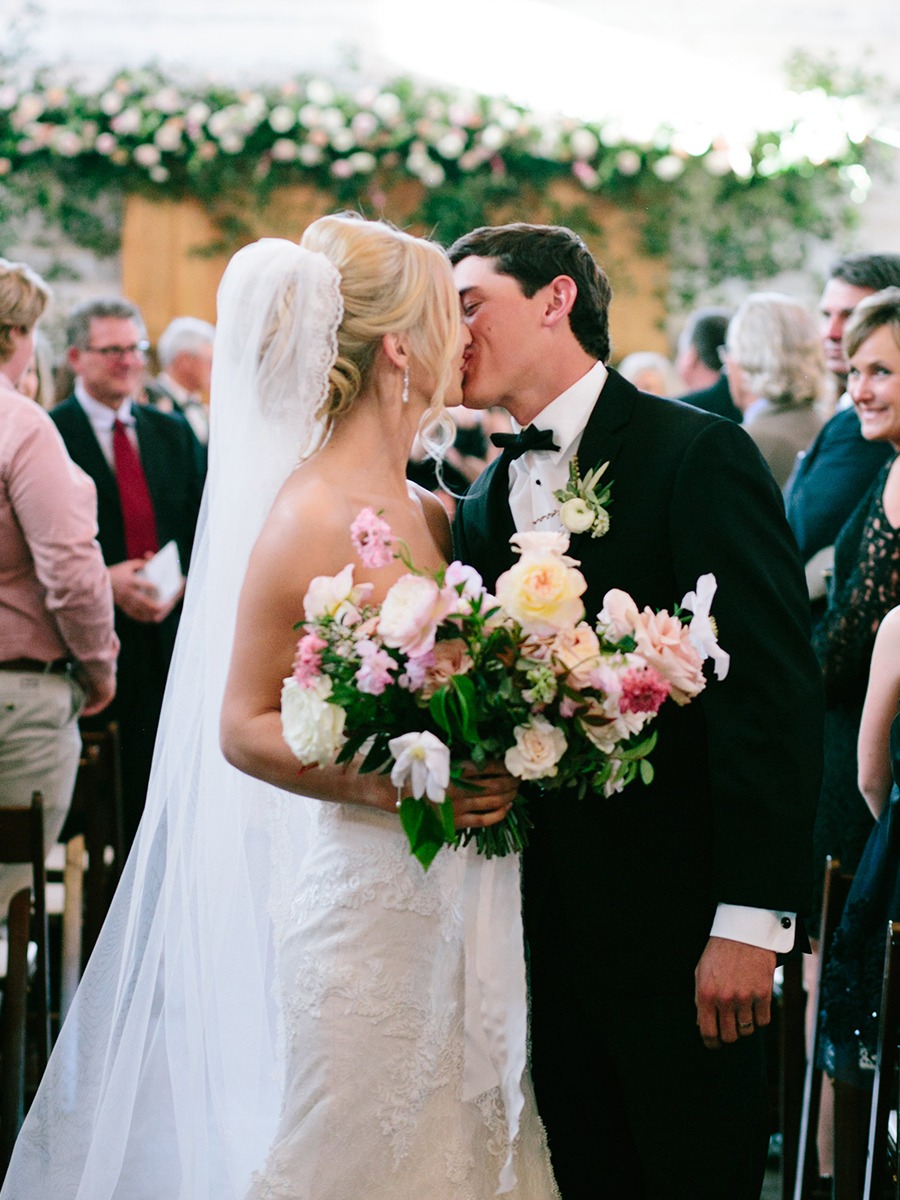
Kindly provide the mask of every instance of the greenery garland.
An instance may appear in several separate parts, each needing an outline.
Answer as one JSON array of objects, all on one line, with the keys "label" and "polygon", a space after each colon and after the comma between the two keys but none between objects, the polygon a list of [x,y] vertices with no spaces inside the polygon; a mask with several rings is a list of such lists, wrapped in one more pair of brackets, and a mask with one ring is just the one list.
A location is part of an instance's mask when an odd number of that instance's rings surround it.
[{"label": "greenery garland", "polygon": [[[445,243],[498,212],[526,217],[538,198],[554,218],[594,234],[589,199],[596,193],[636,216],[648,254],[668,254],[681,297],[729,277],[762,278],[802,263],[805,234],[831,234],[848,220],[869,184],[870,126],[858,94],[831,95],[817,76],[816,85],[796,94],[797,107],[775,131],[757,131],[736,142],[663,126],[653,132],[629,130],[620,123],[539,116],[508,100],[422,87],[407,79],[342,89],[321,78],[299,78],[274,86],[239,88],[216,83],[186,87],[156,68],[119,72],[99,88],[89,90],[44,68],[24,77],[14,61],[0,62],[0,225],[10,243],[18,220],[39,209],[45,222],[100,255],[114,254],[119,244],[121,198],[130,191],[169,200],[193,196],[203,204],[222,232],[222,248],[230,248],[246,233],[240,212],[263,203],[276,187],[306,182],[334,196],[336,202],[380,214],[392,189],[413,178],[425,195],[412,217]],[[554,183],[568,181],[564,201],[552,201]]]}]

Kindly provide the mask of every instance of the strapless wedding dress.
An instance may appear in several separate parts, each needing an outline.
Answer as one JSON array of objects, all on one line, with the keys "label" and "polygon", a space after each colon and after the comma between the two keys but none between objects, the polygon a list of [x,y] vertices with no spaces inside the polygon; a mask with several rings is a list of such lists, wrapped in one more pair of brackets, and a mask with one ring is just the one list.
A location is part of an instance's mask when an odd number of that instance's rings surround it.
[{"label": "strapless wedding dress", "polygon": [[[300,873],[290,864],[290,839],[275,832],[277,885],[272,914],[276,931],[277,981],[286,1067],[282,1109],[276,1136],[248,1194],[248,1200],[481,1200],[495,1195],[509,1150],[503,1088],[496,1086],[465,1100],[467,968],[472,971],[471,875],[488,866],[473,850],[442,850],[426,874],[411,854],[396,817],[376,810],[312,802],[312,841]],[[546,1143],[526,1072],[520,1093],[524,1101],[510,1164],[516,1176],[510,1200],[556,1200],[559,1194],[552,1177]]]}]

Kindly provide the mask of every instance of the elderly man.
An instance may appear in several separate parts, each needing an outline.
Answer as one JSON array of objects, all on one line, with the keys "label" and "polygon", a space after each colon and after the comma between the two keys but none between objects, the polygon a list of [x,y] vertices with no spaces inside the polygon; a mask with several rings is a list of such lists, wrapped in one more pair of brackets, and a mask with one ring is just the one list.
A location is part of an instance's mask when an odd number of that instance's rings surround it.
[{"label": "elderly man", "polygon": [[201,444],[206,446],[209,436],[209,418],[208,403],[215,327],[208,322],[189,316],[174,318],[158,340],[157,353],[161,371],[147,388],[148,401],[161,411],[181,413],[190,425]]},{"label": "elderly man", "polygon": [[68,322],[68,360],[76,376],[75,389],[51,414],[74,461],[92,477],[97,488],[99,539],[111,576],[116,609],[116,627],[121,642],[118,695],[113,707],[104,714],[104,721],[114,717],[120,724],[126,841],[132,840],[143,809],[157,725],[180,612],[181,590],[163,598],[143,572],[148,559],[170,542],[175,542],[182,571],[188,567],[204,478],[203,452],[186,421],[179,415],[161,413],[133,402],[142,380],[147,346],[144,323],[138,308],[123,299],[89,301],[73,311]]}]

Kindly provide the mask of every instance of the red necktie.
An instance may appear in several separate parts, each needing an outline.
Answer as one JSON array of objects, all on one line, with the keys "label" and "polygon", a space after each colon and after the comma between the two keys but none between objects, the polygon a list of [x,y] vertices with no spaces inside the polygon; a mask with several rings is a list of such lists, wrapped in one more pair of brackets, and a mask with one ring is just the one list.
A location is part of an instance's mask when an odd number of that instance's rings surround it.
[{"label": "red necktie", "polygon": [[126,541],[126,555],[128,559],[143,558],[147,552],[155,553],[159,547],[152,501],[147,482],[139,457],[122,422],[115,420],[113,428],[113,455]]}]

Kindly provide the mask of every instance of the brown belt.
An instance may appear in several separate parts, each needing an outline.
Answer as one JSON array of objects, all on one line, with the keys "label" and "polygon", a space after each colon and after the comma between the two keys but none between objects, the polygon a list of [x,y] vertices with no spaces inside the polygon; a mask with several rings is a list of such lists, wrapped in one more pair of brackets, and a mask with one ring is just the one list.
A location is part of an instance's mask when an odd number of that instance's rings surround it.
[{"label": "brown belt", "polygon": [[23,672],[33,672],[45,674],[53,674],[64,673],[70,669],[70,659],[62,658],[48,662],[24,657],[0,662],[0,671]]}]

